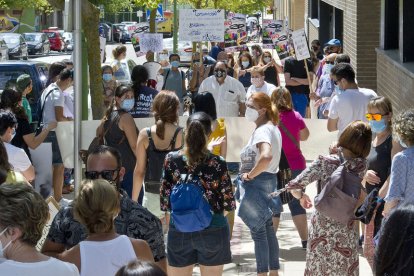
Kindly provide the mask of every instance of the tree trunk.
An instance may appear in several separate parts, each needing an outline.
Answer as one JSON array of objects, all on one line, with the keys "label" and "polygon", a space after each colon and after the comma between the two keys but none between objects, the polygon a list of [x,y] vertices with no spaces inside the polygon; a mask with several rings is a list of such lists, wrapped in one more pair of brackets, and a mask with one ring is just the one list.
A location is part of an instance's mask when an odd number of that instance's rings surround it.
[{"label": "tree trunk", "polygon": [[101,119],[103,115],[103,91],[101,65],[100,46],[100,42],[98,30],[99,26],[99,20],[100,10],[91,3],[87,13],[83,9],[82,18],[82,22],[83,26],[88,26],[83,28],[86,40],[88,56],[89,72],[89,80],[91,99],[92,113],[93,119]]}]

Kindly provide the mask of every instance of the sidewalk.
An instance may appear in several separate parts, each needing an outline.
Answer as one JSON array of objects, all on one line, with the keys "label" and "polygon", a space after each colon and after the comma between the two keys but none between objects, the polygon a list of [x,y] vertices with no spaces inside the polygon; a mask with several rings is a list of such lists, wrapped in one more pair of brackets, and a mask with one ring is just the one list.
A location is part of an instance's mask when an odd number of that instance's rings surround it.
[{"label": "sidewalk", "polygon": [[[286,206],[284,211],[281,216],[281,220],[277,235],[280,249],[280,258],[281,268],[279,271],[279,276],[303,276],[305,267],[305,261],[306,251],[302,249],[301,242],[291,217],[288,206]],[[233,233],[233,237],[231,241],[231,247],[233,258],[233,262],[224,266],[224,275],[228,276],[243,275],[249,276],[256,275],[256,265],[254,251],[254,245],[248,229],[236,214]],[[372,276],[371,270],[366,260],[362,255],[362,248],[360,251],[360,258],[359,270],[361,276]],[[312,199],[316,194],[316,185],[310,184],[307,188],[307,193]],[[193,275],[200,275],[198,268],[195,268]],[[313,208],[308,211],[308,217],[313,212]]]}]

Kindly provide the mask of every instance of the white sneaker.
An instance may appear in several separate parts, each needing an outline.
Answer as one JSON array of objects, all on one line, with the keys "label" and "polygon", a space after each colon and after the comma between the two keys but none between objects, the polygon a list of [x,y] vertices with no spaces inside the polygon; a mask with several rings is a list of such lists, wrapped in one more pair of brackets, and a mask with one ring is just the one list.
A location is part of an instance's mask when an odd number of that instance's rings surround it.
[{"label": "white sneaker", "polygon": [[72,201],[73,200],[69,200],[62,197],[60,201],[59,202],[60,207],[63,208],[69,206],[69,205]]}]

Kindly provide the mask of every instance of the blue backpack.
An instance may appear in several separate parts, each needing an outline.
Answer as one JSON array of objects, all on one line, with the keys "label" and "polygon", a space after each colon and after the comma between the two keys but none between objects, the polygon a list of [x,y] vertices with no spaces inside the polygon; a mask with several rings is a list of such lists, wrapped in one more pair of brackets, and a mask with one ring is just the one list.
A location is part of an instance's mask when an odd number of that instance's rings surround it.
[{"label": "blue backpack", "polygon": [[211,207],[205,196],[204,188],[198,175],[193,174],[190,180],[187,173],[185,180],[180,179],[179,183],[173,187],[170,197],[171,213],[174,225],[179,232],[195,232],[200,231],[208,227],[212,220],[212,214]]}]

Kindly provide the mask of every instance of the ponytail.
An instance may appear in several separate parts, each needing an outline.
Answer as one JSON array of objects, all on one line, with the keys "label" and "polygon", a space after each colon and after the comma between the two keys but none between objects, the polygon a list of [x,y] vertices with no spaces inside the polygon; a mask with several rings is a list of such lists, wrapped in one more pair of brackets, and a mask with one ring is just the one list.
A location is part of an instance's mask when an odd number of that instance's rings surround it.
[{"label": "ponytail", "polygon": [[273,124],[277,125],[279,121],[279,112],[277,106],[272,102],[270,97],[266,94],[262,92],[255,92],[251,97],[251,98],[255,104],[256,103],[260,109],[265,108],[266,110],[266,115],[268,120],[272,121]]},{"label": "ponytail", "polygon": [[208,153],[207,145],[208,141],[208,137],[211,132],[211,117],[203,112],[197,112],[192,114],[187,121],[187,126],[185,138],[185,145],[186,143],[185,153],[188,159],[188,164],[193,165],[203,161]]},{"label": "ponytail", "polygon": [[159,119],[156,122],[156,134],[159,138],[163,140],[165,136],[164,137],[165,133],[165,122],[163,120]]}]

